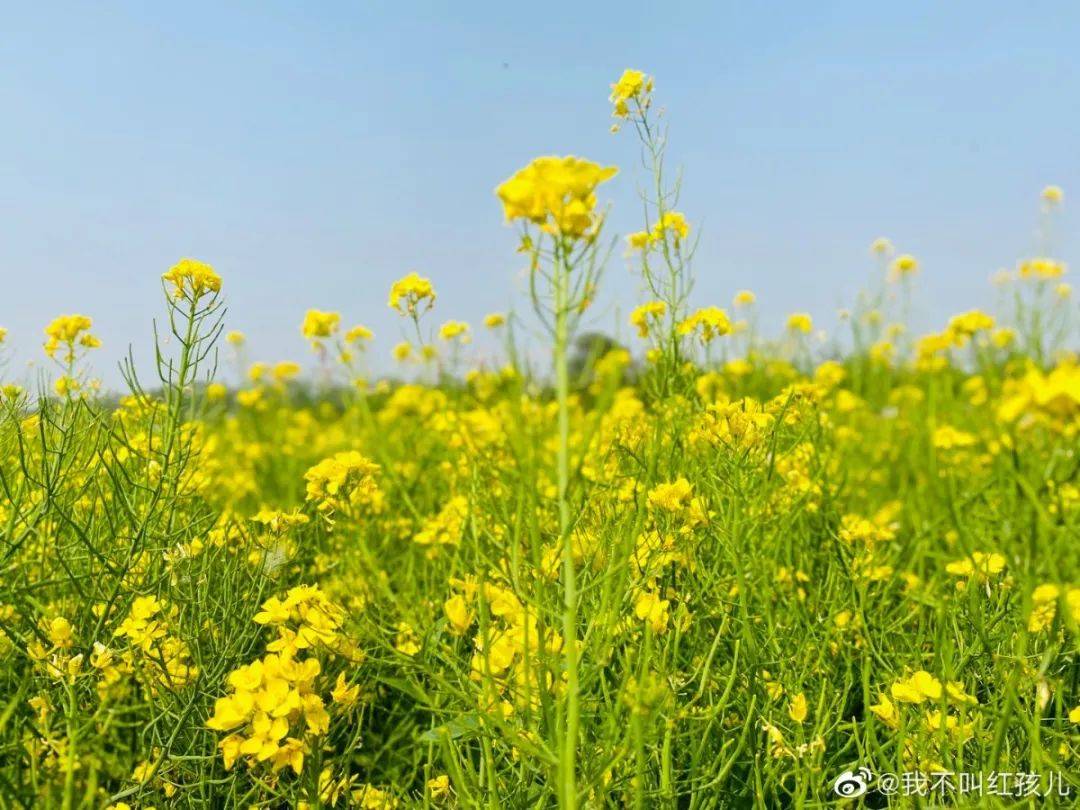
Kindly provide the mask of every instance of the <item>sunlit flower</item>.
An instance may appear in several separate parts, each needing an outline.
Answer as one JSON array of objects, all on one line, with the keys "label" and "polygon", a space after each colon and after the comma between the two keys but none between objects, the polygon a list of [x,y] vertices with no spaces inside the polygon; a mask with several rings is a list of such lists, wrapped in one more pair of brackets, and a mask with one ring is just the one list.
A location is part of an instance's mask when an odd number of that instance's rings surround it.
[{"label": "sunlit flower", "polygon": [[371,330],[362,325],[356,325],[349,329],[344,336],[345,341],[350,344],[358,344],[372,340],[374,336]]},{"label": "sunlit flower", "polygon": [[679,335],[686,336],[697,334],[702,344],[708,344],[717,337],[730,334],[732,330],[732,326],[726,312],[718,307],[707,307],[696,311],[679,323],[676,329]]},{"label": "sunlit flower", "polygon": [[653,325],[663,317],[667,310],[666,304],[662,301],[651,301],[637,307],[632,311],[629,321],[637,330],[639,337],[644,338],[648,336]]},{"label": "sunlit flower", "polygon": [[740,290],[735,296],[733,300],[734,307],[746,307],[754,304],[756,300],[755,294],[749,290]]},{"label": "sunlit flower", "polygon": [[186,298],[194,302],[206,295],[220,293],[222,282],[221,278],[210,265],[190,258],[186,258],[181,260],[162,276],[163,280],[173,285],[175,299]]},{"label": "sunlit flower", "polygon": [[301,328],[303,336],[314,342],[331,337],[339,329],[341,318],[340,314],[336,312],[326,312],[310,308],[306,313]]},{"label": "sunlit flower", "polygon": [[75,360],[78,348],[92,349],[101,346],[100,340],[89,332],[92,327],[92,321],[89,317],[82,315],[63,315],[54,319],[44,330],[48,339],[44,345],[44,351],[50,357],[55,358],[61,347],[65,350],[62,359],[65,364],[72,364]]},{"label": "sunlit flower", "polygon": [[894,259],[890,267],[890,272],[894,278],[901,278],[915,274],[919,268],[919,262],[915,257],[909,254],[902,254]]},{"label": "sunlit flower", "polygon": [[611,85],[611,91],[610,100],[614,107],[614,116],[618,118],[626,118],[631,112],[630,103],[635,102],[642,108],[648,108],[650,100],[649,96],[653,89],[653,79],[640,70],[626,69],[617,82]]},{"label": "sunlit flower", "polygon": [[813,323],[810,315],[806,313],[792,313],[787,320],[787,329],[794,333],[809,334],[813,328]]},{"label": "sunlit flower", "polygon": [[468,324],[464,322],[451,320],[444,323],[439,330],[439,338],[444,341],[450,342],[456,340],[462,343],[468,342],[470,329]]},{"label": "sunlit flower", "polygon": [[1061,187],[1056,185],[1049,185],[1044,187],[1040,195],[1043,202],[1050,206],[1055,206],[1061,204],[1064,198],[1064,193]]},{"label": "sunlit flower", "polygon": [[436,295],[429,279],[420,277],[417,273],[413,272],[394,282],[391,288],[388,301],[388,306],[402,314],[417,317],[434,305]]},{"label": "sunlit flower", "polygon": [[887,237],[878,237],[871,243],[870,248],[871,253],[880,256],[886,256],[891,254],[895,251],[892,243]]},{"label": "sunlit flower", "polygon": [[597,202],[595,192],[597,186],[613,177],[618,170],[614,167],[605,167],[573,156],[537,158],[498,187],[496,193],[502,202],[507,221],[525,220],[541,227],[545,232],[574,239],[582,238],[595,228],[597,222],[594,212]]}]

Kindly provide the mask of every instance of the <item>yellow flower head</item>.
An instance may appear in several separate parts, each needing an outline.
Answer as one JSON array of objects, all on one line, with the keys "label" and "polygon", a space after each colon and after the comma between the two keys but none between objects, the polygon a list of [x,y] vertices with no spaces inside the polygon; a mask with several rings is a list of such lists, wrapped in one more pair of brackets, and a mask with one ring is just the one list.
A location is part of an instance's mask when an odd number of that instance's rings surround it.
[{"label": "yellow flower head", "polygon": [[962,346],[966,344],[969,339],[981,332],[986,332],[994,328],[995,322],[993,317],[979,310],[973,310],[954,316],[950,320],[946,332],[953,345]]},{"label": "yellow flower head", "polygon": [[808,334],[812,331],[813,325],[811,316],[806,313],[793,313],[788,317],[787,324],[787,329],[794,333]]},{"label": "yellow flower head", "polygon": [[301,328],[303,336],[314,341],[323,338],[331,337],[339,328],[341,317],[338,312],[328,312],[312,309],[306,312]]},{"label": "yellow flower head", "polygon": [[789,717],[796,723],[801,724],[805,721],[808,715],[808,705],[804,694],[800,692],[791,698],[788,710]]},{"label": "yellow flower head", "polygon": [[731,334],[732,326],[727,314],[723,309],[713,306],[698,310],[679,323],[676,330],[680,336],[687,336],[697,332],[702,343],[708,345],[715,337]]},{"label": "yellow flower head", "polygon": [[935,449],[945,451],[960,450],[974,446],[977,442],[977,438],[973,435],[949,425],[941,425],[935,429],[932,435],[932,443]]},{"label": "yellow flower head", "polygon": [[1032,607],[1028,622],[1028,631],[1032,633],[1040,632],[1052,624],[1057,612],[1057,604],[1062,591],[1058,585],[1051,583],[1045,583],[1036,587],[1031,595]]},{"label": "yellow flower head", "polygon": [[506,323],[506,316],[501,313],[491,313],[484,317],[484,325],[491,330],[502,326]]},{"label": "yellow flower head", "polygon": [[630,112],[629,102],[636,101],[642,109],[648,108],[650,101],[650,95],[653,89],[653,79],[642,71],[631,69],[626,69],[617,82],[611,85],[610,101],[614,106],[614,116],[620,118],[626,118]]},{"label": "yellow flower head", "polygon": [[89,317],[81,315],[64,315],[56,318],[45,328],[45,332],[48,337],[63,343],[73,343],[79,338],[81,334],[92,327],[92,321]]},{"label": "yellow flower head", "polygon": [[691,501],[693,493],[693,487],[686,478],[681,477],[673,482],[659,484],[650,491],[647,498],[648,506],[652,509],[672,513],[678,513],[685,509]]},{"label": "yellow flower head", "polygon": [[973,578],[985,581],[1002,571],[1006,564],[1006,558],[999,553],[988,553],[976,551],[969,557],[946,564],[946,571],[950,574],[964,578]]},{"label": "yellow flower head", "polygon": [[288,361],[283,361],[276,364],[273,369],[273,375],[275,380],[279,382],[284,382],[292,379],[299,375],[301,368],[296,362]]},{"label": "yellow flower head", "polygon": [[892,242],[887,238],[883,237],[879,237],[871,243],[870,248],[871,253],[880,256],[886,256],[891,254],[894,249]]},{"label": "yellow flower head", "polygon": [[350,707],[356,703],[359,696],[360,689],[359,685],[349,685],[344,673],[339,673],[333,689],[331,692],[331,697],[334,703],[345,708]]},{"label": "yellow flower head", "polygon": [[464,633],[471,625],[474,619],[473,615],[464,597],[459,594],[455,594],[444,603],[444,612],[450,624],[451,630],[457,634]]},{"label": "yellow flower head", "polygon": [[991,335],[991,341],[994,346],[998,348],[1006,348],[1014,343],[1016,338],[1016,331],[1011,328],[1004,327],[995,330]]},{"label": "yellow flower head", "polygon": [[440,800],[450,795],[451,790],[451,786],[449,778],[445,773],[428,780],[426,784],[431,796],[432,800]]},{"label": "yellow flower head", "polygon": [[219,293],[221,288],[221,278],[210,265],[190,258],[183,258],[162,276],[163,280],[174,285],[174,297],[178,299],[185,298],[192,301],[196,301],[205,295]]},{"label": "yellow flower head", "polygon": [[363,325],[356,325],[347,331],[345,335],[345,340],[347,343],[354,344],[373,339],[374,336],[372,331]]},{"label": "yellow flower head", "polygon": [[651,629],[653,633],[662,634],[667,630],[669,618],[669,600],[662,599],[657,591],[649,590],[642,593],[635,602],[634,611],[636,617],[646,623]]},{"label": "yellow flower head", "polygon": [[341,451],[311,467],[305,474],[307,500],[316,502],[321,510],[329,511],[346,502],[353,504],[369,502],[377,494],[377,485],[374,477],[380,468],[357,451]]},{"label": "yellow flower head", "polygon": [[457,339],[462,343],[468,342],[469,336],[469,325],[464,322],[451,320],[446,322],[440,327],[439,334],[440,339],[448,342]]},{"label": "yellow flower head", "polygon": [[232,330],[227,333],[225,337],[226,341],[230,344],[238,347],[244,345],[246,338],[243,332]]},{"label": "yellow flower head", "polygon": [[756,301],[756,296],[751,290],[740,290],[735,296],[733,300],[734,307],[743,307],[753,305]]},{"label": "yellow flower head", "polygon": [[101,345],[100,340],[88,332],[92,325],[92,319],[83,315],[63,315],[54,319],[44,330],[48,339],[44,345],[44,350],[49,357],[55,357],[57,352],[63,345],[66,349],[64,360],[69,363],[74,361],[76,350],[76,345],[86,348],[95,348]]},{"label": "yellow flower head", "polygon": [[[432,307],[436,299],[436,294],[429,279],[420,277],[417,273],[413,272],[394,282],[391,288],[388,301],[389,307],[396,310],[401,314],[416,317]],[[422,304],[424,309],[419,309]]]},{"label": "yellow flower head", "polygon": [[900,719],[899,713],[894,703],[883,693],[879,693],[879,703],[869,706],[870,711],[889,728],[895,729],[899,727]]},{"label": "yellow flower head", "polygon": [[663,317],[667,310],[666,304],[662,301],[652,301],[641,305],[634,309],[630,317],[630,322],[638,331],[639,336],[643,338],[648,337],[651,323]]},{"label": "yellow flower head", "polygon": [[1043,202],[1049,206],[1055,206],[1061,204],[1064,198],[1064,193],[1061,187],[1056,185],[1047,185],[1042,191],[1040,196]]},{"label": "yellow flower head", "polygon": [[684,239],[689,235],[690,227],[684,215],[676,211],[669,211],[664,213],[660,221],[653,228],[652,240],[658,242],[662,240],[665,233],[671,233],[676,243]]},{"label": "yellow flower head", "polygon": [[1017,274],[1021,279],[1049,280],[1060,278],[1066,271],[1065,264],[1054,259],[1043,257],[1035,257],[1023,261],[1019,264]]},{"label": "yellow flower head", "polygon": [[902,254],[894,259],[890,268],[890,272],[893,278],[900,278],[915,274],[919,268],[919,262],[915,257],[909,254]]},{"label": "yellow flower head", "polygon": [[594,230],[597,222],[594,212],[597,203],[595,191],[598,186],[615,175],[618,169],[614,167],[602,167],[595,163],[572,156],[562,157],[551,156],[537,158],[513,175],[495,190],[502,203],[507,221],[522,219],[539,226],[547,233],[574,239],[582,238]]},{"label": "yellow flower head", "polygon": [[923,670],[919,670],[906,679],[897,681],[891,685],[891,696],[895,701],[920,704],[927,700],[936,701],[941,698],[943,688],[941,682],[931,674]]}]

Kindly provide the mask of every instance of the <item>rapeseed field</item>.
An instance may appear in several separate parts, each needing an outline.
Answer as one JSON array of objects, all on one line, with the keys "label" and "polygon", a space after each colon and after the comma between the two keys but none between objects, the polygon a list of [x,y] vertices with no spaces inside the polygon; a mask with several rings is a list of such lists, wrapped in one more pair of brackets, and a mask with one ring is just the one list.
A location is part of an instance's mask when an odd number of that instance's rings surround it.
[{"label": "rapeseed field", "polygon": [[[865,806],[1069,806],[1080,789],[1080,381],[1074,301],[1059,257],[1029,256],[998,278],[1000,308],[960,312],[928,335],[908,329],[920,262],[881,238],[870,245],[871,278],[844,319],[844,338],[820,342],[810,313],[794,313],[782,324],[760,323],[755,294],[732,279],[731,300],[691,307],[696,233],[693,212],[683,212],[653,78],[629,69],[612,85],[613,137],[640,140],[643,229],[619,237],[606,227],[604,185],[618,170],[580,157],[540,156],[497,185],[491,211],[520,233],[519,261],[528,267],[529,293],[519,309],[467,325],[440,307],[438,271],[407,273],[387,293],[410,337],[391,349],[398,371],[372,373],[376,339],[357,312],[310,310],[292,328],[314,355],[314,374],[294,363],[248,364],[246,338],[228,325],[229,278],[202,261],[184,258],[164,274],[156,324],[123,367],[127,390],[117,398],[94,383],[95,324],[88,314],[61,315],[45,327],[43,348],[55,372],[37,385],[4,379],[0,407],[0,803],[5,807],[675,808]],[[644,293],[628,322],[634,343],[624,346],[582,328],[607,266],[629,260]],[[503,347],[498,361],[469,365],[469,340],[484,329]],[[550,365],[524,362],[525,320],[541,325]],[[1062,190],[1049,185],[1035,201],[1048,231],[1065,202]],[[36,344],[40,336],[0,333],[2,344]]]}]

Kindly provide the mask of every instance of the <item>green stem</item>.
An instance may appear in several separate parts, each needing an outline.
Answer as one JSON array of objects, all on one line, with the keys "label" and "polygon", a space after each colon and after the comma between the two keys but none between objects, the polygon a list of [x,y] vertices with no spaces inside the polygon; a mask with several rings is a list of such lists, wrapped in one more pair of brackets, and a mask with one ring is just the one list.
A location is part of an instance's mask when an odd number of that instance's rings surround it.
[{"label": "green stem", "polygon": [[75,771],[77,759],[77,742],[78,736],[75,724],[75,717],[76,709],[74,692],[71,685],[65,683],[65,688],[67,700],[65,709],[67,734],[67,746],[65,766],[65,782],[62,806],[65,810],[69,810],[73,806],[75,791]]},{"label": "green stem", "polygon": [[555,336],[554,357],[558,414],[557,482],[560,535],[563,569],[563,636],[567,682],[565,731],[562,741],[561,768],[562,773],[560,803],[561,808],[575,808],[577,797],[575,771],[575,763],[579,724],[579,699],[577,633],[577,601],[576,576],[570,540],[570,514],[568,498],[569,474],[569,381],[567,357],[569,307],[568,302],[569,271],[563,251],[558,250],[554,270]]}]

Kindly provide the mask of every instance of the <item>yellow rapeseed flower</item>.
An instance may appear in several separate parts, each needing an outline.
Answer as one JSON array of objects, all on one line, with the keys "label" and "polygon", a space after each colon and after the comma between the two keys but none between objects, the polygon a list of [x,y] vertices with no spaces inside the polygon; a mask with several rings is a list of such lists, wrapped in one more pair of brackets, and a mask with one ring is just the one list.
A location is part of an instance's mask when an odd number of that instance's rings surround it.
[{"label": "yellow rapeseed flower", "polygon": [[92,327],[92,319],[85,315],[59,315],[44,330],[48,339],[44,345],[44,351],[50,357],[55,357],[58,350],[62,347],[66,349],[63,359],[65,363],[69,364],[74,362],[78,347],[89,349],[101,346],[100,340],[88,332]]},{"label": "yellow rapeseed flower", "polygon": [[450,342],[456,339],[463,343],[468,342],[470,327],[466,322],[451,320],[443,323],[439,330],[439,338],[444,341]]},{"label": "yellow rapeseed flower", "polygon": [[339,329],[341,318],[340,312],[326,312],[315,309],[310,309],[305,314],[301,327],[301,331],[304,337],[314,342],[320,339],[331,337]]},{"label": "yellow rapeseed flower", "polygon": [[373,332],[365,326],[361,325],[356,325],[349,329],[345,334],[344,338],[347,343],[356,344],[372,340],[374,336]]},{"label": "yellow rapeseed flower", "polygon": [[629,319],[630,324],[636,328],[639,336],[643,338],[648,337],[652,323],[662,318],[667,310],[667,305],[662,301],[650,301],[635,308],[632,312]]},{"label": "yellow rapeseed flower", "polygon": [[890,272],[894,278],[900,278],[915,274],[919,268],[919,262],[915,257],[909,254],[902,254],[894,259],[890,267]]},{"label": "yellow rapeseed flower", "polygon": [[1053,206],[1061,204],[1064,198],[1064,193],[1061,187],[1056,185],[1047,185],[1041,192],[1041,199],[1048,205]]},{"label": "yellow rapeseed flower", "polygon": [[713,306],[697,310],[678,324],[677,329],[678,335],[687,336],[697,333],[702,344],[708,344],[717,337],[730,334],[732,330],[732,326],[727,314],[723,309]]},{"label": "yellow rapeseed flower", "polygon": [[1035,257],[1019,262],[1017,272],[1018,277],[1024,279],[1049,280],[1060,278],[1066,271],[1065,264],[1054,259],[1043,257]]},{"label": "yellow rapeseed flower", "polygon": [[393,283],[388,300],[388,306],[401,314],[416,317],[432,307],[436,299],[436,294],[429,279],[420,277],[417,273],[413,272]]},{"label": "yellow rapeseed flower", "polygon": [[871,253],[881,256],[886,256],[892,253],[894,249],[892,242],[887,237],[878,237],[871,243],[870,248]]},{"label": "yellow rapeseed flower", "polygon": [[220,292],[222,282],[221,278],[210,265],[194,259],[183,258],[162,276],[163,280],[173,285],[173,294],[176,299],[186,298],[192,301],[196,301],[206,295]]},{"label": "yellow rapeseed flower", "polygon": [[813,325],[812,319],[809,314],[800,312],[791,314],[787,320],[787,329],[794,333],[808,334],[812,331]]},{"label": "yellow rapeseed flower", "polygon": [[756,300],[755,294],[749,290],[740,290],[735,296],[733,300],[734,307],[739,307],[750,306],[754,304]]},{"label": "yellow rapeseed flower", "polygon": [[583,238],[595,229],[597,222],[594,212],[597,203],[595,191],[600,184],[607,181],[617,173],[617,168],[601,166],[590,161],[571,156],[563,157],[550,156],[537,158],[513,175],[495,190],[502,203],[507,221],[524,220],[536,225],[549,234],[574,239]]},{"label": "yellow rapeseed flower", "polygon": [[614,115],[618,118],[626,118],[631,111],[629,104],[633,100],[641,107],[646,109],[649,104],[649,96],[653,89],[653,79],[640,70],[626,69],[615,83],[611,85],[611,91],[610,100],[614,107]]}]

